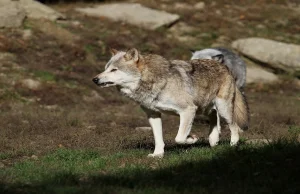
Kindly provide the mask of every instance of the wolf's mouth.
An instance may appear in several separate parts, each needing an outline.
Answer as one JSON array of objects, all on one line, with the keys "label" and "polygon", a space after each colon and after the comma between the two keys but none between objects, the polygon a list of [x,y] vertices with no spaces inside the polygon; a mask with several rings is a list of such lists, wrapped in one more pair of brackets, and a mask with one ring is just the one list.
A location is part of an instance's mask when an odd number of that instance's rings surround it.
[{"label": "wolf's mouth", "polygon": [[100,83],[99,86],[102,87],[108,87],[116,84],[113,82],[102,82],[104,83]]}]

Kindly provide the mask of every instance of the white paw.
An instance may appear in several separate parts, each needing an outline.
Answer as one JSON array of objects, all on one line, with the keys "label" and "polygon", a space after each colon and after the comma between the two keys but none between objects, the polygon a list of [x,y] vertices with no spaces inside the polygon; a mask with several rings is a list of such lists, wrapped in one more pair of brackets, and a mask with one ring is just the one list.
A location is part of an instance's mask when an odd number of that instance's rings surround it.
[{"label": "white paw", "polygon": [[230,144],[232,146],[236,146],[238,142],[239,141],[231,141]]},{"label": "white paw", "polygon": [[209,143],[211,147],[213,147],[217,145],[218,145],[219,139],[219,133],[214,131],[209,135]]},{"label": "white paw", "polygon": [[151,158],[163,158],[164,154],[165,153],[156,154],[152,153],[154,154],[148,154],[148,156],[146,157]]},{"label": "white paw", "polygon": [[186,143],[186,139],[178,138],[176,136],[175,141],[177,144],[185,144]]},{"label": "white paw", "polygon": [[188,136],[186,140],[186,144],[193,144],[197,142],[199,138],[195,135],[192,135]]},{"label": "white paw", "polygon": [[217,140],[209,138],[209,143],[211,147],[213,147],[217,145],[218,145],[219,140]]},{"label": "white paw", "polygon": [[239,140],[239,136],[231,136],[231,138],[230,145],[233,146],[237,145],[237,144]]}]

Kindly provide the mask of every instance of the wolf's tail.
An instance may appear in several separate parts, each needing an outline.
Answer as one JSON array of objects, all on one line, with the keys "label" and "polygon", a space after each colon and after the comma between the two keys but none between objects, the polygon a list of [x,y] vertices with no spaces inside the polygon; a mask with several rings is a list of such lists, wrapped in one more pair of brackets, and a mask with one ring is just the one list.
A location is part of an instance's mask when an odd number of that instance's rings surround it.
[{"label": "wolf's tail", "polygon": [[234,98],[233,106],[233,121],[239,126],[242,131],[247,130],[249,126],[249,110],[246,98],[236,86],[236,90]]}]

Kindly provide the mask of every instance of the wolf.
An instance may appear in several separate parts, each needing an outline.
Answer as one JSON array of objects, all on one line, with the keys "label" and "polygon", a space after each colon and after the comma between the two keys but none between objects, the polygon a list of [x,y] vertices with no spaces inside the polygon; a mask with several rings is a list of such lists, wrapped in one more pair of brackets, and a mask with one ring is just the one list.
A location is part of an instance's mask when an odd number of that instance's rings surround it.
[{"label": "wolf", "polygon": [[209,48],[197,51],[191,50],[192,51],[192,55],[191,59],[212,59],[224,64],[229,68],[233,75],[235,79],[237,87],[241,90],[245,87],[246,79],[246,64],[241,57],[229,50],[230,49],[215,47],[217,48]]},{"label": "wolf", "polygon": [[205,113],[209,115],[210,119],[210,127],[209,142],[211,146],[217,145],[219,140],[219,135],[221,130],[220,123],[220,118],[224,118],[230,129],[231,133],[230,145],[236,145],[239,140],[239,132],[248,128],[249,117],[248,108],[245,97],[236,86],[234,79],[227,67],[213,60],[206,59],[202,60],[197,59],[187,62],[179,60],[174,60],[170,61],[159,55],[151,54],[142,55],[137,49],[133,48],[125,52],[112,49],[112,56],[105,66],[105,71],[97,75],[91,80],[101,88],[116,86],[119,91],[139,104],[146,114],[153,131],[155,144],[154,153],[147,155],[150,157],[163,157],[164,153],[164,144],[162,128],[161,113],[180,115],[180,125],[175,140],[179,144],[191,144],[196,142],[197,138],[193,136],[189,136],[195,115]]}]

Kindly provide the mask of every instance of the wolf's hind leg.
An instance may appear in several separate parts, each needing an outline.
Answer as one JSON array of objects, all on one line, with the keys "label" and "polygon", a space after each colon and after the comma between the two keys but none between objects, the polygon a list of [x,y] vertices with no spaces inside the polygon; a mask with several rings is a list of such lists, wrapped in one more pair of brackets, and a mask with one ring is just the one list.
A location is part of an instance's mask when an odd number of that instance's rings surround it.
[{"label": "wolf's hind leg", "polygon": [[229,126],[231,133],[231,140],[230,145],[233,146],[237,144],[239,140],[239,128],[236,123],[234,123],[232,118],[233,116],[233,108],[232,103],[231,101],[227,101],[221,98],[216,98],[216,106],[219,113],[226,121]]},{"label": "wolf's hind leg", "polygon": [[235,123],[231,124],[229,124],[229,126],[231,133],[231,138],[230,145],[233,146],[234,146],[238,143],[239,139],[239,130],[240,130],[237,124]]},{"label": "wolf's hind leg", "polygon": [[188,136],[190,133],[193,122],[197,108],[197,107],[193,106],[195,107],[189,107],[180,113],[180,124],[179,129],[177,135],[175,139],[176,143],[181,144],[192,144],[194,143],[199,139],[195,136]]},{"label": "wolf's hind leg", "polygon": [[219,140],[219,134],[221,133],[220,120],[218,111],[214,108],[213,108],[209,116],[210,120],[210,127],[209,142],[211,147],[216,146],[218,144]]},{"label": "wolf's hind leg", "polygon": [[164,147],[165,145],[163,140],[162,123],[161,119],[161,115],[159,112],[155,112],[142,107],[143,109],[146,113],[148,117],[148,120],[153,131],[155,143],[155,148],[153,154],[149,154],[148,157],[155,157],[162,158],[164,154]]}]

